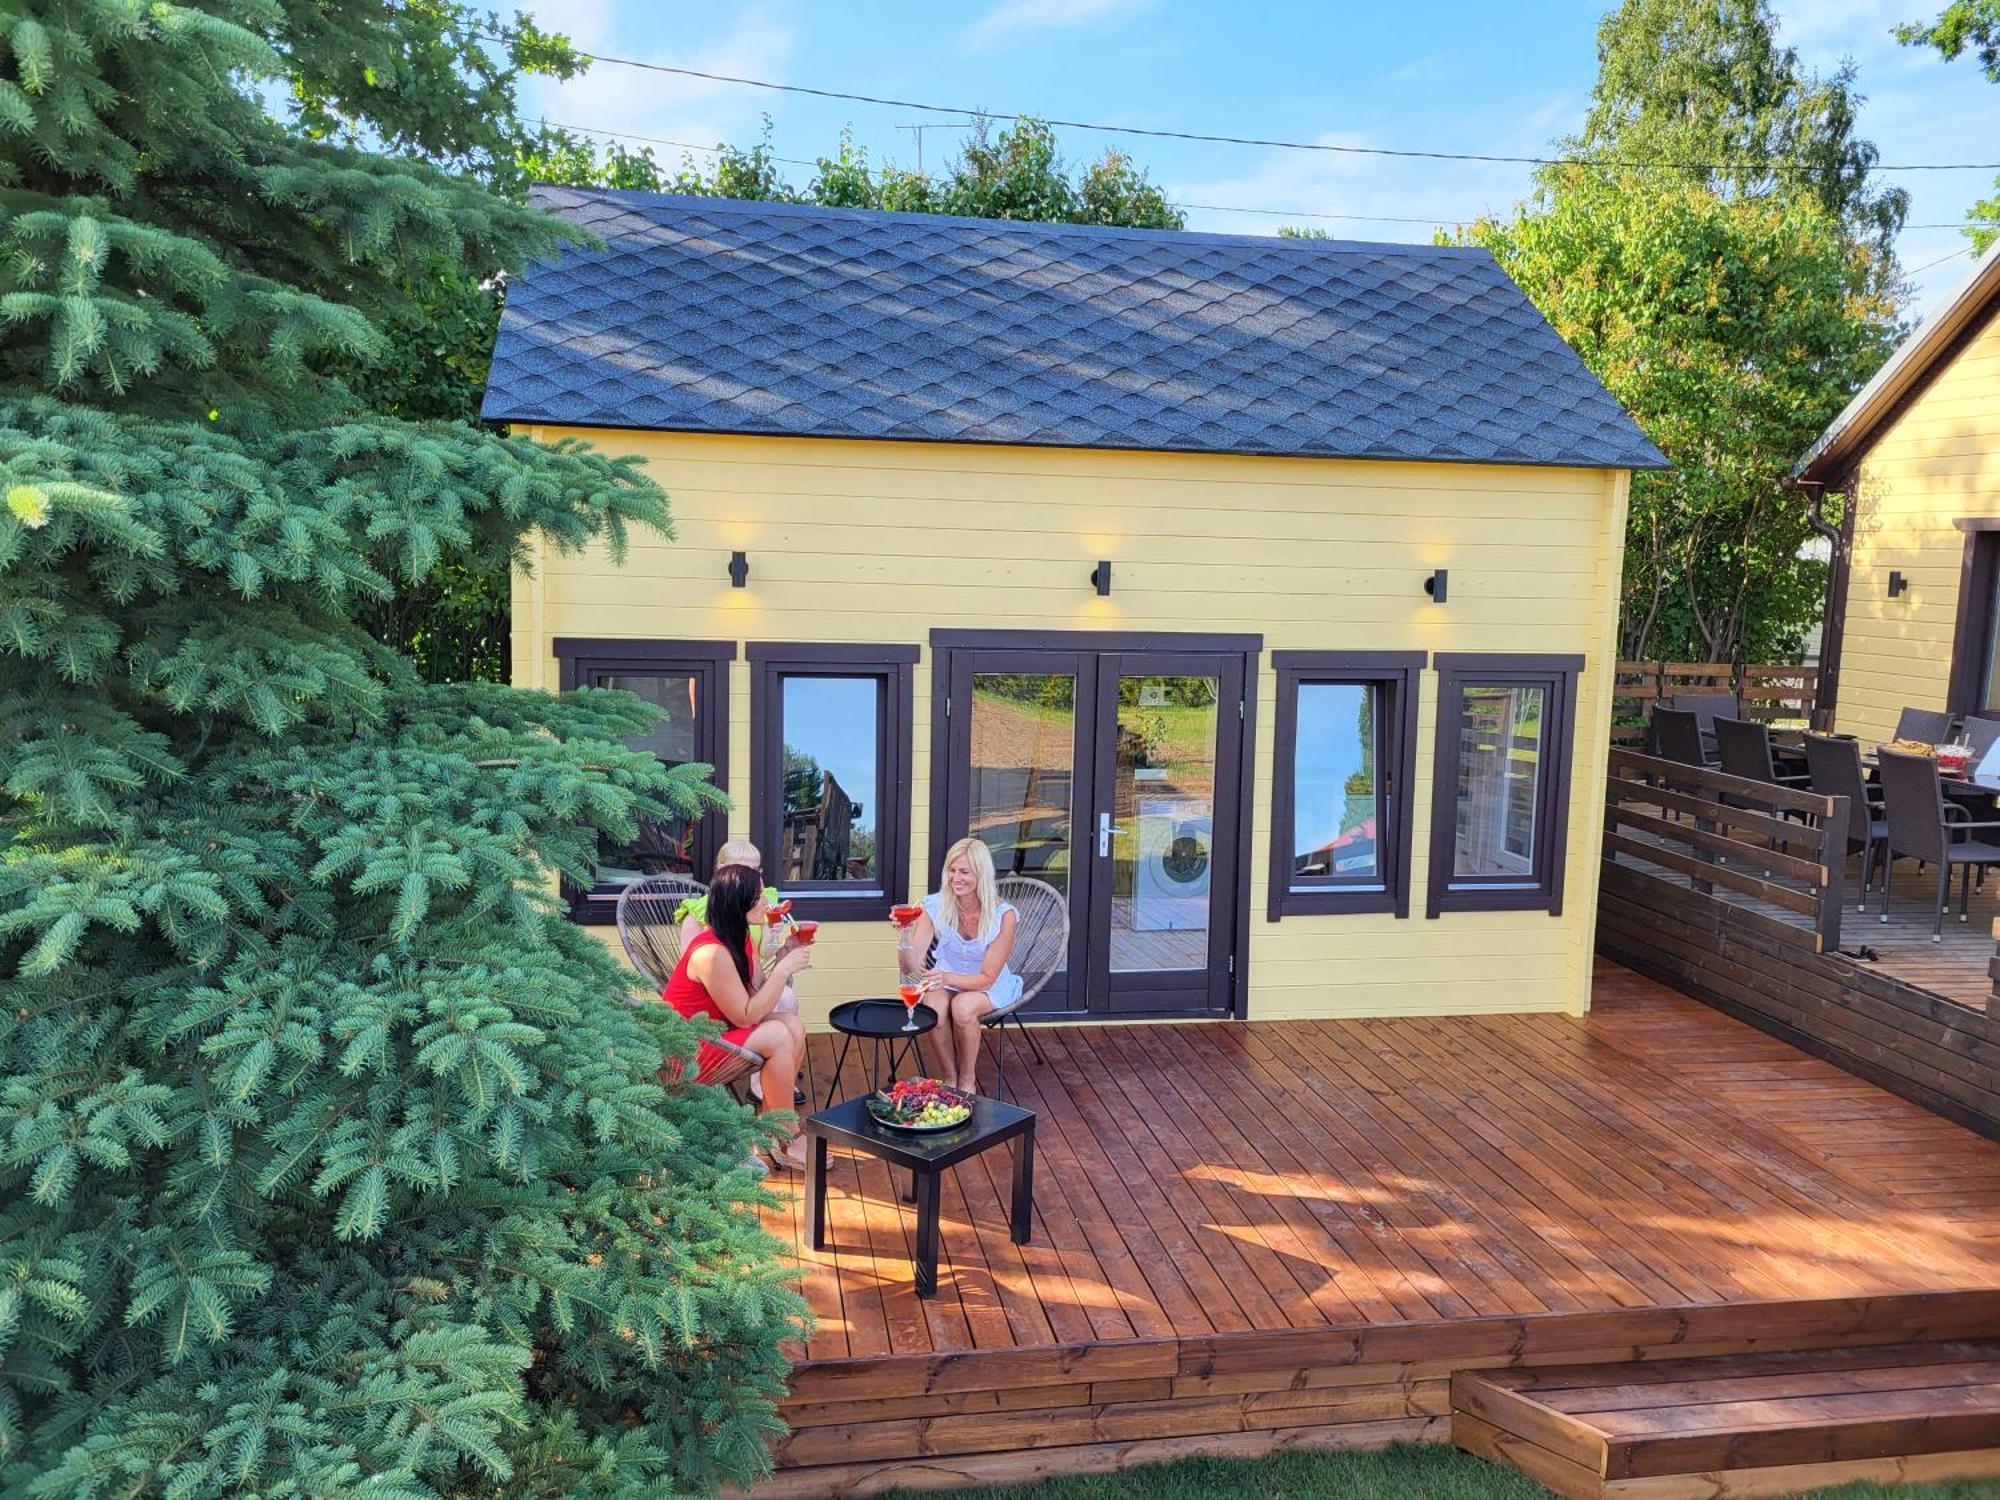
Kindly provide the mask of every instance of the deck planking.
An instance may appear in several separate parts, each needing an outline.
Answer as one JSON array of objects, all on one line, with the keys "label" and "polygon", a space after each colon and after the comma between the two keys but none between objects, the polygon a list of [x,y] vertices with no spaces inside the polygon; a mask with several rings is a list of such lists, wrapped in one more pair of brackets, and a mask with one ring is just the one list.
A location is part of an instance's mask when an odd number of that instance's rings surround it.
[{"label": "deck planking", "polygon": [[[833,1151],[826,1251],[802,1249],[802,1180],[779,1176],[765,1222],[796,1258],[816,1324],[797,1361],[770,1497],[859,1494],[1091,1471],[1174,1454],[1445,1439],[1454,1370],[1963,1337],[2000,1337],[2000,1146],[1626,969],[1602,962],[1589,1015],[1039,1027],[1046,1066],[1010,1052],[1014,1098],[1039,1114],[1034,1241],[1008,1238],[1006,1152],[982,1154],[945,1176],[938,1296],[917,1300],[910,1275],[915,1212],[879,1161]],[[850,1055],[839,1093],[865,1087],[861,1060]],[[830,1068],[833,1048],[814,1037],[811,1064]]]},{"label": "deck planking", "polygon": [[[1604,964],[1591,1015],[1041,1028],[1046,1067],[1016,1057],[1015,1096],[1039,1114],[1036,1233],[1028,1247],[1005,1234],[1006,1154],[984,1155],[946,1178],[938,1297],[916,1299],[909,1270],[915,1216],[880,1161],[834,1151],[825,1252],[799,1248],[801,1182],[780,1177],[766,1224],[796,1256],[816,1320],[805,1359],[914,1355],[1340,1325],[2000,1285],[2000,1147],[1651,982]],[[860,1062],[850,1056],[842,1094],[865,1087]],[[830,1067],[832,1049],[815,1037],[812,1063]]]}]

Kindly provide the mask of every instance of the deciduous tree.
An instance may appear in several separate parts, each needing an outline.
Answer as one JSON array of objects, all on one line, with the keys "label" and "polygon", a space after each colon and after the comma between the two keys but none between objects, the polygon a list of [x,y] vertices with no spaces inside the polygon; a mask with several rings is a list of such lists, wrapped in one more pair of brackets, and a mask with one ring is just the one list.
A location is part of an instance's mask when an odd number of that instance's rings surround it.
[{"label": "deciduous tree", "polygon": [[1598,30],[1600,72],[1582,128],[1560,144],[1569,161],[1540,171],[1534,194],[1509,220],[1478,223],[1467,236],[1489,248],[1667,455],[1673,471],[1633,478],[1620,652],[1639,658],[1774,659],[1797,651],[1822,602],[1826,566],[1810,554],[1809,500],[1781,485],[1792,464],[1885,356],[1895,330],[1895,263],[1887,248],[1908,210],[1903,193],[1874,183],[1875,148],[1854,133],[1858,96],[1850,68],[1820,79],[1779,43],[1765,0],[1623,0]]},{"label": "deciduous tree", "polygon": [[1825,565],[1804,554],[1810,531],[1803,500],[1780,484],[1789,467],[1888,351],[1890,309],[1867,291],[1868,276],[1834,221],[1811,200],[1725,200],[1701,184],[1576,173],[1547,181],[1541,197],[1510,221],[1479,223],[1470,236],[1489,249],[1669,457],[1672,471],[1634,476],[1628,525],[1620,654],[1639,659],[1772,660],[1794,652],[1821,602]]}]

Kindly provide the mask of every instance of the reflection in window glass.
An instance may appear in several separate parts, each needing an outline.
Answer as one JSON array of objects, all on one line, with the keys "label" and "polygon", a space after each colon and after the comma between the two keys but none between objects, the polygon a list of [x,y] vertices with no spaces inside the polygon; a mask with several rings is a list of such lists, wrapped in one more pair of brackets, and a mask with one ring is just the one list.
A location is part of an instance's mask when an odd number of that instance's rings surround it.
[{"label": "reflection in window glass", "polygon": [[783,815],[780,850],[775,864],[778,882],[841,881],[873,887],[880,884],[877,842],[881,763],[878,727],[882,680],[876,676],[850,677],[800,674],[782,677],[780,709],[783,751]]},{"label": "reflection in window glass", "polygon": [[1510,685],[1468,685],[1463,688],[1456,822],[1454,874],[1460,877],[1533,877],[1546,689],[1539,685]]},{"label": "reflection in window glass", "polygon": [[[669,768],[700,759],[697,734],[699,678],[694,674],[682,672],[662,674],[597,673],[592,679],[595,686],[630,691],[664,710],[665,716],[647,732],[626,740],[633,749],[653,751]],[[638,839],[623,846],[601,850],[598,887],[620,888],[650,874],[693,874],[693,844],[698,819],[676,818],[642,823]]]},{"label": "reflection in window glass", "polygon": [[1067,674],[978,673],[972,679],[969,830],[989,846],[999,875],[1026,875],[1045,881],[1066,895],[1069,883],[1075,725],[1075,677]]},{"label": "reflection in window glass", "polygon": [[[2000,586],[1996,586],[1987,603],[1987,616],[1985,624],[1984,661],[1980,705],[1985,708],[2000,706]],[[1982,537],[1980,542],[1990,548],[1997,544]]]},{"label": "reflection in window glass", "polygon": [[1293,875],[1301,881],[1336,879],[1367,883],[1381,880],[1377,845],[1380,817],[1378,760],[1379,688],[1369,683],[1305,682],[1297,687],[1293,810]]}]

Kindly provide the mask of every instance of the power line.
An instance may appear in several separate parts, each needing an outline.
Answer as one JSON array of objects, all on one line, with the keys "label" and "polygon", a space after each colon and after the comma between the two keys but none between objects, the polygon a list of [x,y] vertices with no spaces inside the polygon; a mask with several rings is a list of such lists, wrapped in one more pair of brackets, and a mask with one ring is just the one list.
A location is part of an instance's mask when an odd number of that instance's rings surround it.
[{"label": "power line", "polygon": [[[1475,214],[1445,214],[1425,216],[1399,216],[1339,213],[1167,200],[1169,206],[1177,209],[1242,214],[1277,218],[1429,225],[1466,223],[1483,216],[1486,211]],[[636,133],[543,120],[551,128],[583,134],[678,148],[713,156],[723,155],[726,149]],[[1983,220],[1946,223],[1903,224],[1903,229],[1958,229]],[[774,162],[818,169],[820,160],[771,155],[768,159]]]},{"label": "power line", "polygon": [[[1961,257],[1974,253],[1974,247],[1968,246],[1951,252],[1905,274],[1907,279],[1914,279],[1929,271]],[[1957,227],[1955,226],[1937,226],[1941,227]]]},{"label": "power line", "polygon": [[[1608,158],[1551,157],[1371,147],[1097,123],[1052,117],[1033,116],[1052,127],[1150,138],[1351,155],[1541,166],[1556,165],[1722,171],[1748,167],[1786,169],[1787,165],[1771,157],[1724,162],[1686,162]],[[1018,113],[966,108],[770,81],[578,50],[576,55],[598,62],[706,81],[812,97],[961,117],[969,121],[984,119],[1018,121],[1026,117]],[[1875,164],[1873,170],[1888,172],[1969,170],[2000,171],[2000,162]]]}]

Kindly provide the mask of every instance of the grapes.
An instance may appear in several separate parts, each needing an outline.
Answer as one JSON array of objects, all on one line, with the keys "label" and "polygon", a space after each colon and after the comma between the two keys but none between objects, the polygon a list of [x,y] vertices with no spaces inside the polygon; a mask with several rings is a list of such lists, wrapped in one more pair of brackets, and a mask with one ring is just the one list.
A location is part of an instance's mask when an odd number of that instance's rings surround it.
[{"label": "grapes", "polygon": [[962,1123],[970,1116],[971,1097],[935,1079],[924,1078],[899,1081],[871,1096],[868,1102],[869,1111],[879,1121],[904,1127],[939,1128]]}]

